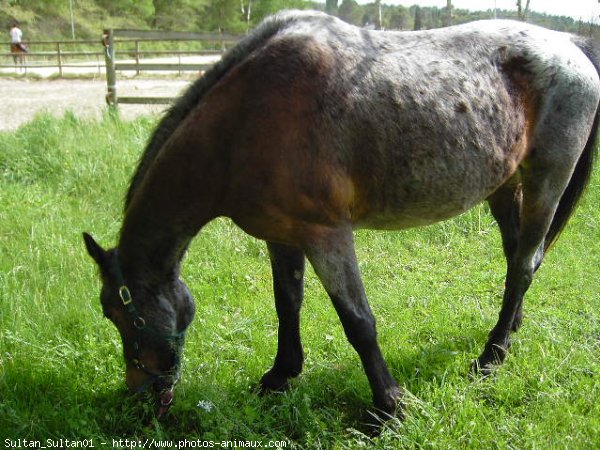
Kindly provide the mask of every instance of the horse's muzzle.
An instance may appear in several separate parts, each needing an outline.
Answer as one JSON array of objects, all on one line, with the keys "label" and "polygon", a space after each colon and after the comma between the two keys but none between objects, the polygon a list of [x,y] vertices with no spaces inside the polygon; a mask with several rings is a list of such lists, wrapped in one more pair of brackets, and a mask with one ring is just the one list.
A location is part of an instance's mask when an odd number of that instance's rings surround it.
[{"label": "horse's muzzle", "polygon": [[158,406],[157,419],[161,419],[169,410],[173,402],[174,397],[173,386],[169,389],[161,392],[158,396]]}]

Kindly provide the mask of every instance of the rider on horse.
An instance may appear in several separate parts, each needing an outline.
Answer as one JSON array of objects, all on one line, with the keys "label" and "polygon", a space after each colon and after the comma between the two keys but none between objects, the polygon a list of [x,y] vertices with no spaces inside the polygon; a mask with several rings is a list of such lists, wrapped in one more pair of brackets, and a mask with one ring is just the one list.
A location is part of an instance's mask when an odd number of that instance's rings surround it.
[{"label": "rider on horse", "polygon": [[11,43],[11,53],[27,53],[27,47],[21,42],[23,33],[19,27],[17,22],[14,22],[12,28],[10,29]]}]

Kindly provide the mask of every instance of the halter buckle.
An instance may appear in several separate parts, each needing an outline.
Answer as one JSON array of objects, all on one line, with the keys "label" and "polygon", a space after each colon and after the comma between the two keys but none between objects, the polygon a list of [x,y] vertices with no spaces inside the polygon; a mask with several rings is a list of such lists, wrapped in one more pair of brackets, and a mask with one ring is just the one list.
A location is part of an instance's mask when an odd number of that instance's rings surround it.
[{"label": "halter buckle", "polygon": [[145,320],[141,317],[139,316],[134,318],[133,323],[134,327],[140,330],[144,328],[146,324]]},{"label": "halter buckle", "polygon": [[132,301],[132,297],[130,292],[127,286],[126,285],[122,285],[119,289],[119,294],[120,298],[122,301],[123,305],[127,305],[131,303]]}]

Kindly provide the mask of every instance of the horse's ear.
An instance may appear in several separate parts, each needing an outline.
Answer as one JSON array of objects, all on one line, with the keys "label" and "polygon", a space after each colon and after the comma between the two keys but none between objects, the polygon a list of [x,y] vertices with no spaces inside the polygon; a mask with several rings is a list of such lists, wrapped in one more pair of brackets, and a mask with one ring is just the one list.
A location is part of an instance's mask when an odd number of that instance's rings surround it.
[{"label": "horse's ear", "polygon": [[84,232],[83,237],[87,251],[94,260],[97,263],[101,270],[105,269],[107,261],[107,253],[94,239],[90,234]]}]

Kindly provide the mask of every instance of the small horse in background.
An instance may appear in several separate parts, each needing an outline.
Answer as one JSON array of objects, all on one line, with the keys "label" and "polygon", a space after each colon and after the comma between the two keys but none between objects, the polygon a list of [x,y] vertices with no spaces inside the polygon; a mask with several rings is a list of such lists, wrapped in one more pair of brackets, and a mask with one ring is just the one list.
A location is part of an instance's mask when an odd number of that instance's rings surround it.
[{"label": "small horse in background", "polygon": [[15,69],[22,70],[26,70],[25,60],[25,56],[28,52],[28,48],[25,44],[21,43],[11,43],[10,48],[11,53],[15,65]]},{"label": "small horse in background", "polygon": [[486,200],[500,229],[507,268],[504,297],[498,319],[472,369],[486,376],[505,359],[512,334],[522,325],[523,299],[542,260],[571,216],[591,176],[596,146],[600,93],[600,60],[592,44],[575,36],[513,21],[482,21],[441,29],[413,32],[382,32],[360,29],[324,14],[313,12],[284,12],[268,19],[230,51],[182,96],[157,126],[143,154],[129,188],[118,247],[105,251],[89,234],[83,234],[87,251],[99,266],[103,284],[100,300],[104,313],[120,331],[126,363],[126,384],[134,391],[152,386],[159,395],[162,412],[170,405],[178,375],[183,336],[194,315],[194,300],[180,276],[181,262],[191,240],[211,219],[227,216],[249,234],[267,242],[272,269],[275,303],[279,321],[278,346],[273,366],[260,380],[263,390],[281,390],[302,371],[304,357],[300,336],[300,311],[303,298],[305,263],[308,259],[330,297],[348,339],[361,358],[377,408],[392,415],[401,400],[401,389],[390,373],[378,344],[375,321],[367,300],[354,248],[353,229],[362,228],[399,230],[446,220]]}]

